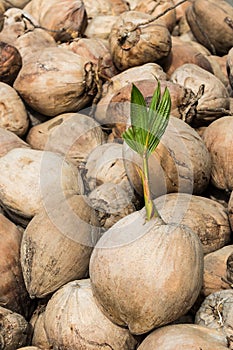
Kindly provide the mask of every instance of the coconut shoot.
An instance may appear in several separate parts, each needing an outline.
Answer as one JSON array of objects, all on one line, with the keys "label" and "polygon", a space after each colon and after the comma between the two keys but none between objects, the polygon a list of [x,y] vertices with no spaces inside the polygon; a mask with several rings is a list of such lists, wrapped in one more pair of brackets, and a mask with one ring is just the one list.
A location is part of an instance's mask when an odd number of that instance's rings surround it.
[{"label": "coconut shoot", "polygon": [[137,170],[140,176],[142,182],[147,222],[153,218],[158,218],[162,219],[152,199],[150,187],[148,160],[150,155],[157,147],[168,124],[171,107],[171,99],[169,91],[166,87],[162,96],[161,91],[160,83],[158,80],[158,85],[154,92],[149,108],[147,108],[145,99],[139,89],[134,84],[132,85],[131,96],[130,112],[131,126],[121,135],[130,148],[139,154],[142,159],[142,168],[137,167]]}]

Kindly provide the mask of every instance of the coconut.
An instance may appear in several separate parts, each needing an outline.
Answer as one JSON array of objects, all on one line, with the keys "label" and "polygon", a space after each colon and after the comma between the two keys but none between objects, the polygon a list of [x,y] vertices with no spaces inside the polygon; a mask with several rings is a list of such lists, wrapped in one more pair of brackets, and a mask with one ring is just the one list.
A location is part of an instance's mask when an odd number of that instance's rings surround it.
[{"label": "coconut", "polygon": [[30,0],[9,0],[11,1],[7,0],[1,0],[1,1],[4,5],[6,9],[13,7],[20,8],[22,9]]},{"label": "coconut", "polygon": [[224,247],[206,255],[205,254],[204,261],[204,275],[202,291],[202,295],[207,296],[211,294],[224,289],[228,289],[232,284],[233,280],[230,276],[230,269],[231,267],[230,260],[228,264],[228,259],[232,259],[233,249],[233,245],[228,245]]},{"label": "coconut", "polygon": [[220,80],[215,76],[209,72],[202,68],[194,64],[188,63],[181,66],[175,70],[171,76],[170,80],[175,83],[177,83],[191,89],[196,95],[201,86],[203,86],[203,96],[199,99],[197,109],[197,115],[196,115],[194,127],[208,125],[216,119],[225,115],[229,112],[229,95],[226,88]]},{"label": "coconut", "polygon": [[206,327],[215,329],[221,333],[229,339],[233,339],[233,289],[227,289],[226,290],[222,290],[211,294],[205,298],[197,312],[195,318],[195,323]]},{"label": "coconut", "polygon": [[[170,117],[168,126],[158,146],[149,159],[149,171],[152,196],[155,198],[167,193],[176,192],[199,194],[203,193],[209,182],[211,167],[211,162],[210,155],[203,141],[196,131],[186,123],[178,118]],[[124,157],[126,172],[133,187],[137,193],[142,194],[142,187],[141,180],[137,171],[137,166],[141,167],[141,158],[126,145],[124,145]]]},{"label": "coconut", "polygon": [[1,322],[0,335],[1,345],[2,349],[7,350],[14,350],[20,347],[27,345],[30,339],[32,330],[30,325],[23,316],[9,310],[0,306],[0,316]]},{"label": "coconut", "polygon": [[82,162],[86,162],[88,155],[99,145],[105,141],[105,135],[97,122],[91,118],[83,114],[73,113],[64,113],[45,122],[31,128],[27,136],[27,141],[33,148],[37,149],[50,151],[61,154],[68,160],[77,166]]},{"label": "coconut", "polygon": [[115,323],[121,326],[128,326],[131,333],[136,334],[146,333],[154,328],[170,323],[186,313],[194,303],[201,289],[203,273],[203,260],[201,244],[198,237],[187,226],[171,224],[165,224],[158,218],[145,222],[145,207],[141,210],[133,213],[120,220],[102,235],[93,251],[90,262],[90,275],[93,293],[101,310]]},{"label": "coconut", "polygon": [[177,350],[182,349],[202,350],[224,350],[228,349],[226,337],[217,331],[199,325],[187,324],[180,324],[178,325],[170,325],[156,330],[146,337],[142,344],[138,348],[138,350],[149,350],[153,349],[160,350]]},{"label": "coconut", "polygon": [[49,349],[50,347],[46,333],[44,327],[44,321],[45,309],[46,305],[44,304],[39,304],[35,311],[34,312],[30,320],[30,324],[32,325],[33,329],[33,334],[31,342],[31,344],[39,348],[45,349]]},{"label": "coconut", "polygon": [[137,11],[128,11],[123,13],[112,27],[111,32],[109,37],[110,51],[112,55],[113,62],[120,71],[126,70],[128,68],[141,65],[150,62],[157,62],[168,55],[171,49],[171,36],[166,26],[160,20],[152,21],[153,16]]},{"label": "coconut", "polygon": [[83,34],[87,25],[87,16],[84,4],[83,4],[82,0],[52,0],[48,1],[44,0],[31,0],[28,4],[24,9],[26,11],[33,17],[38,21],[39,25],[47,29],[51,35],[55,38],[56,41],[67,41],[79,36]]},{"label": "coconut", "polygon": [[211,175],[211,181],[213,185],[219,189],[226,190],[233,190],[233,169],[231,163],[232,155],[232,137],[231,137],[233,129],[233,120],[232,116],[225,116],[215,121],[208,126],[203,134],[203,140],[211,155],[212,160]]},{"label": "coconut", "polygon": [[45,30],[40,28],[38,22],[25,11],[17,8],[11,8],[4,13],[5,19],[3,29],[0,33],[0,40],[4,41],[14,46],[19,52],[22,58],[23,64],[30,56],[34,55],[41,50],[46,47],[56,46],[56,43],[52,36]]},{"label": "coconut", "polygon": [[83,279],[70,282],[57,291],[48,302],[45,313],[45,328],[50,343],[53,348],[64,348],[68,350],[77,350],[82,348],[88,350],[100,348],[106,348],[118,350],[131,350],[135,349],[137,342],[127,329],[122,328],[114,324],[100,311],[95,302],[92,292],[89,279]]},{"label": "coconut", "polygon": [[118,71],[114,65],[112,60],[108,46],[108,42],[102,39],[98,38],[79,38],[67,43],[60,44],[61,46],[70,50],[75,53],[76,53],[92,62],[97,65],[98,65],[99,73],[100,78],[105,79],[103,80],[109,79],[118,73]]},{"label": "coconut", "polygon": [[187,63],[191,63],[197,65],[213,74],[212,64],[211,64],[206,56],[197,49],[199,48],[194,47],[188,42],[184,42],[177,37],[172,36],[172,46],[171,51],[167,57],[163,61],[161,64],[168,77],[170,77],[175,70],[182,65]]},{"label": "coconut", "polygon": [[18,228],[11,221],[1,214],[0,215],[0,229],[1,233],[0,248],[0,306],[5,307],[8,309],[27,317],[30,311],[31,303],[24,283],[20,261],[20,248],[21,244],[22,234]]},{"label": "coconut", "polygon": [[114,224],[122,218],[128,215],[136,210],[134,205],[129,197],[127,193],[120,185],[111,183],[104,183],[93,190],[89,195],[90,202],[93,208],[96,210],[101,227],[105,229],[108,229]]},{"label": "coconut", "polygon": [[14,133],[3,128],[0,128],[0,157],[4,156],[6,154],[11,150],[15,148],[30,148],[30,146]]},{"label": "coconut", "polygon": [[47,116],[55,116],[62,113],[76,111],[82,109],[92,100],[94,96],[95,86],[92,75],[93,64],[89,64],[84,58],[61,47],[49,47],[42,50],[37,54],[30,57],[23,66],[18,75],[14,83],[14,87],[25,101],[35,110]]},{"label": "coconut", "polygon": [[121,144],[115,143],[106,143],[97,147],[90,153],[85,166],[86,172],[86,177],[90,190],[92,190],[101,185],[107,183],[111,183],[120,185],[126,192],[129,196],[129,198],[132,198],[133,192],[132,188],[127,177],[124,165],[123,154],[123,149]]},{"label": "coconut", "polygon": [[82,189],[82,182],[77,169],[71,164],[64,160],[62,156],[52,152],[46,151],[41,151],[24,148],[14,148],[5,155],[0,158],[0,200],[1,204],[8,213],[12,215],[15,220],[22,220],[22,223],[28,222],[41,208],[47,204],[47,198],[62,200],[69,194],[81,193]]},{"label": "coconut", "polygon": [[16,47],[15,47],[4,42],[0,42],[0,81],[8,84],[12,84],[14,81],[18,73],[22,66],[22,59],[20,54]]},{"label": "coconut", "polygon": [[58,289],[59,287],[72,280],[85,277],[87,272],[90,256],[94,246],[99,237],[99,224],[94,210],[88,204],[85,197],[75,195],[65,199],[57,201],[57,198],[49,198],[45,205],[45,209],[33,217],[23,234],[21,249],[21,263],[26,286],[31,298],[43,298]]},{"label": "coconut", "polygon": [[23,136],[27,130],[29,125],[29,121],[26,109],[23,102],[20,97],[14,89],[6,83],[0,82],[0,90],[1,94],[0,101],[0,127],[8,130],[14,133],[19,136]]},{"label": "coconut", "polygon": [[[227,53],[233,45],[232,29],[233,13],[233,7],[224,0],[195,0],[186,10],[186,17],[193,34],[198,42],[199,42],[209,49],[213,54],[218,54],[221,56]],[[221,39],[224,37],[224,40]],[[216,19],[213,21],[212,19]]]},{"label": "coconut", "polygon": [[203,252],[206,254],[217,250],[230,243],[231,235],[231,231],[226,208],[224,206],[217,202],[207,198],[183,193],[172,193],[156,198],[155,203],[156,207],[166,223],[173,223],[185,225],[187,226],[199,236],[203,247]]}]

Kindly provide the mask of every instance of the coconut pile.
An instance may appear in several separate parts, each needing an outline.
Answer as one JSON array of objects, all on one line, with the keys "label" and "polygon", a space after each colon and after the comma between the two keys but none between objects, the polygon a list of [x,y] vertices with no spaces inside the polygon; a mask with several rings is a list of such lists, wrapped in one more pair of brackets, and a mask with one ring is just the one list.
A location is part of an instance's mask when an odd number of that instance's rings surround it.
[{"label": "coconut pile", "polygon": [[[0,350],[95,350],[99,349],[130,350],[216,350],[233,349],[233,137],[233,0],[0,0],[0,303]],[[161,218],[146,219],[142,180],[138,169],[142,169],[142,158],[126,144],[122,135],[130,127],[132,87],[136,86],[141,92],[148,108],[159,83],[162,95],[168,89],[171,99],[171,110],[168,125],[156,149],[151,155],[148,163],[151,194]]]}]

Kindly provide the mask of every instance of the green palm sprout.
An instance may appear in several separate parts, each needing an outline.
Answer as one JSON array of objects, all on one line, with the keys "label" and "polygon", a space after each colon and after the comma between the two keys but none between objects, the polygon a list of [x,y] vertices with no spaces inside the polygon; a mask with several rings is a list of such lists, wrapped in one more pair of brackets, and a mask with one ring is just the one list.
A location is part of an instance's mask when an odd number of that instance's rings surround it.
[{"label": "green palm sprout", "polygon": [[151,154],[157,147],[168,124],[171,107],[171,99],[169,91],[166,87],[162,96],[161,95],[161,88],[159,80],[158,85],[153,95],[149,108],[147,108],[145,100],[139,89],[133,84],[131,92],[131,107],[130,111],[131,125],[122,135],[123,138],[130,148],[131,148],[142,157],[142,170],[139,166],[137,169],[142,181],[144,198],[146,211],[146,219],[150,220],[157,217],[161,218],[157,210],[151,197],[151,193],[150,189],[149,180],[148,159]]}]

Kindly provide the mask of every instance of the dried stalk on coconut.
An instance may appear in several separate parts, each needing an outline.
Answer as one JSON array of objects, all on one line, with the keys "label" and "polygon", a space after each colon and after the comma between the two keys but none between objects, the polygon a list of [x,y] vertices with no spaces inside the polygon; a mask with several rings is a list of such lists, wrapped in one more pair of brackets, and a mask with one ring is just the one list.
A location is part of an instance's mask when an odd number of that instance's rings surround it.
[{"label": "dried stalk on coconut", "polygon": [[152,22],[153,16],[148,15],[137,11],[128,11],[119,16],[119,18],[113,26],[109,38],[110,50],[114,64],[121,71],[125,70],[128,68],[141,65],[150,62],[157,62],[168,55],[171,49],[171,36],[166,26],[159,20],[153,21]]},{"label": "dried stalk on coconut", "polygon": [[213,185],[219,189],[230,191],[233,189],[233,171],[231,163],[231,160],[233,156],[232,142],[233,122],[233,116],[225,116],[215,121],[208,126],[203,134],[203,139],[211,155],[212,160],[211,175],[211,181]]},{"label": "dried stalk on coconut", "polygon": [[57,198],[62,199],[71,193],[79,193],[82,189],[82,182],[77,169],[70,163],[64,160],[62,156],[52,152],[35,150],[23,148],[14,148],[5,155],[0,158],[0,200],[1,204],[13,220],[18,220],[24,225],[45,205],[47,196],[52,199]]},{"label": "dried stalk on coconut", "polygon": [[228,53],[228,52],[233,45],[232,26],[233,28],[233,7],[224,0],[195,0],[186,10],[186,17],[193,34],[198,42],[199,42],[209,49],[214,55],[218,54],[221,56]]},{"label": "dried stalk on coconut", "polygon": [[14,133],[2,128],[0,128],[0,157],[4,156],[6,154],[11,150],[15,148],[30,148],[30,146],[15,134]]},{"label": "dried stalk on coconut", "polygon": [[125,71],[118,74],[111,78],[111,80],[103,84],[103,88],[102,97],[98,103],[96,108],[95,115],[96,120],[103,124],[108,124],[108,118],[106,118],[106,111],[111,100],[114,95],[122,88],[130,83],[139,81],[143,79],[144,80],[150,79],[155,81],[155,76],[159,81],[166,80],[166,74],[163,70],[158,64],[154,63],[149,63],[136,67],[129,68]]},{"label": "dried stalk on coconut", "polygon": [[3,42],[0,42],[0,81],[11,85],[14,81],[18,73],[22,66],[22,59],[20,54],[18,50],[13,46]]},{"label": "dried stalk on coconut", "polygon": [[112,61],[112,60],[108,46],[108,44],[105,40],[98,38],[79,38],[67,43],[60,44],[62,45],[60,46],[66,48],[90,61],[99,66],[99,74],[102,79],[107,80],[115,76],[118,72]]},{"label": "dried stalk on coconut", "polygon": [[89,20],[87,27],[85,31],[84,35],[90,38],[108,39],[113,25],[117,20],[119,16],[107,15],[99,15]]},{"label": "dried stalk on coconut", "polygon": [[209,72],[198,66],[193,64],[188,63],[181,66],[175,70],[171,76],[170,80],[175,83],[177,83],[186,87],[192,89],[193,92],[197,94],[199,89],[202,88],[203,93],[199,100],[197,108],[197,114],[193,124],[194,127],[208,125],[215,120],[229,113],[229,95],[226,88],[220,80],[215,76]]},{"label": "dried stalk on coconut", "polygon": [[94,18],[98,16],[106,16],[111,15],[116,16],[124,12],[129,10],[129,6],[126,0],[83,0],[87,13],[89,19]]},{"label": "dried stalk on coconut", "polygon": [[35,149],[51,151],[53,152],[62,154],[67,160],[77,166],[81,163],[86,161],[89,154],[99,145],[105,142],[105,136],[99,124],[94,120],[88,116],[76,113],[64,113],[66,114],[61,114],[45,122],[31,128],[27,136],[27,142]]},{"label": "dried stalk on coconut", "polygon": [[59,114],[80,110],[93,100],[96,90],[96,85],[93,78],[94,72],[93,62],[88,63],[84,58],[61,47],[52,47],[43,49],[40,53],[31,57],[23,66],[14,83],[14,87],[22,97],[32,108],[41,113],[48,116],[55,116]]},{"label": "dried stalk on coconut", "polygon": [[124,165],[123,154],[123,149],[121,144],[113,143],[107,143],[98,146],[90,153],[85,166],[86,172],[86,177],[90,190],[94,190],[96,187],[101,185],[105,183],[111,183],[120,185],[126,192],[129,196],[129,198],[132,198],[133,192],[132,188],[127,177]]},{"label": "dried stalk on coconut", "polygon": [[45,328],[50,343],[53,348],[64,348],[68,350],[78,350],[82,348],[88,350],[102,348],[120,350],[132,350],[136,348],[137,342],[127,329],[122,328],[112,323],[99,309],[93,296],[89,279],[83,279],[70,282],[57,291],[48,302],[45,313]]},{"label": "dried stalk on coconut", "polygon": [[14,312],[21,314],[25,317],[28,317],[31,305],[30,299],[26,289],[24,283],[20,261],[20,248],[21,244],[22,234],[13,223],[1,214],[0,215],[0,229],[1,233],[0,248],[0,306],[4,307]]},{"label": "dried stalk on coconut", "polygon": [[65,199],[55,198],[48,198],[45,204],[45,209],[33,217],[23,234],[21,249],[21,262],[25,284],[31,298],[43,298],[53,292],[66,283],[75,279],[84,278],[87,273],[91,252],[99,237],[99,224],[94,210],[88,204],[87,200],[84,196],[74,195]]},{"label": "dried stalk on coconut", "polygon": [[0,127],[4,129],[8,130],[14,133],[19,136],[23,136],[27,130],[29,125],[29,121],[26,109],[24,104],[20,97],[14,89],[6,83],[0,82]]},{"label": "dried stalk on coconut", "polygon": [[[166,193],[177,192],[200,194],[205,190],[209,182],[211,169],[211,160],[210,155],[203,141],[196,131],[186,123],[178,118],[170,117],[168,126],[157,148],[152,154],[149,160],[149,170],[152,195],[155,198]],[[138,155],[126,146],[124,146],[124,155],[126,172],[133,187],[137,193],[142,194],[142,187],[139,175],[137,171],[137,166],[142,167],[142,163]]]},{"label": "dried stalk on coconut", "polygon": [[36,19],[41,27],[46,29],[49,33],[49,34],[53,36],[56,41],[67,41],[82,35],[86,29],[87,23],[87,15],[85,7],[82,0],[52,0],[48,1],[44,0],[31,0],[28,4],[24,9],[27,12],[34,18]]},{"label": "dried stalk on coconut", "polygon": [[166,195],[158,197],[155,201],[155,204],[165,221],[167,222],[185,225],[187,226],[199,236],[203,247],[204,254],[207,254],[213,251],[215,251],[230,243],[231,235],[231,231],[227,211],[221,204],[207,198],[183,193],[171,193]]},{"label": "dried stalk on coconut", "polygon": [[[130,115],[130,98],[132,83],[131,83],[116,91],[112,96],[110,101],[105,101],[109,98],[106,96],[99,101],[97,108],[97,114],[101,108],[103,114],[101,119],[107,121],[108,125],[112,127],[112,132],[115,138],[121,139],[122,132],[125,131]],[[183,87],[182,85],[163,80],[161,83],[161,91],[163,92],[166,87],[169,88],[172,104],[171,112],[172,116],[181,119],[191,125],[196,115],[196,110],[200,96],[193,93],[191,89]],[[157,84],[157,79],[143,79],[134,83],[142,92],[145,97],[146,103],[149,105],[153,95],[154,90]],[[108,102],[108,105],[103,105],[104,102]]]},{"label": "dried stalk on coconut", "polygon": [[[140,0],[134,10],[135,11],[137,11],[146,13],[155,17],[159,16],[162,21],[171,33],[176,24],[176,11],[174,7],[174,1],[172,0],[148,0],[144,1]],[[165,13],[163,16],[161,14]]]},{"label": "dried stalk on coconut", "polygon": [[233,281],[230,276],[231,266],[230,260],[227,260],[231,258],[231,262],[233,255],[233,245],[226,245],[224,247],[206,255],[204,258],[204,274],[202,291],[202,295],[207,296],[213,293],[221,290],[228,289],[232,286]]},{"label": "dried stalk on coconut", "polygon": [[220,333],[221,333],[230,340],[233,341],[233,289],[225,289],[227,290],[222,290],[218,292],[213,293],[206,297],[202,303],[195,316],[195,323],[199,325],[207,327],[212,329],[216,329]]},{"label": "dried stalk on coconut", "polygon": [[100,185],[91,192],[88,197],[92,206],[96,211],[101,227],[105,229],[109,229],[114,224],[122,218],[128,215],[136,210],[132,200],[124,189],[120,185],[112,183],[105,183]]},{"label": "dried stalk on coconut", "polygon": [[0,306],[0,317],[1,321],[0,336],[1,345],[2,349],[7,350],[14,350],[20,347],[27,345],[30,340],[31,335],[32,331],[30,324],[26,321],[24,317],[7,309]]},{"label": "dried stalk on coconut", "polygon": [[228,344],[225,336],[215,330],[209,329],[205,327],[199,325],[187,324],[181,324],[177,325],[171,325],[164,327],[162,327],[154,331],[149,335],[145,339],[138,348],[138,350],[149,350],[153,349],[160,350],[176,350],[180,349],[205,350],[224,350],[228,349]]}]

